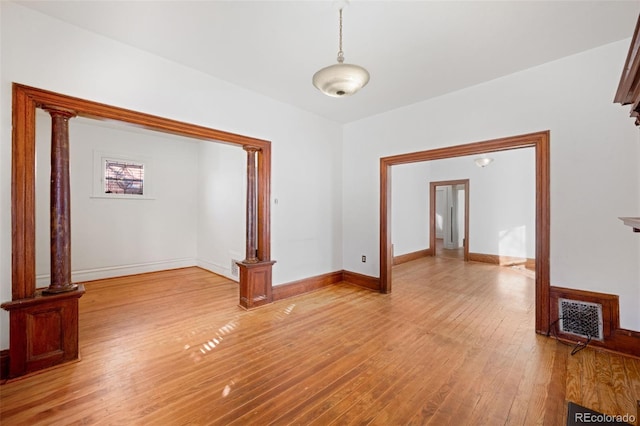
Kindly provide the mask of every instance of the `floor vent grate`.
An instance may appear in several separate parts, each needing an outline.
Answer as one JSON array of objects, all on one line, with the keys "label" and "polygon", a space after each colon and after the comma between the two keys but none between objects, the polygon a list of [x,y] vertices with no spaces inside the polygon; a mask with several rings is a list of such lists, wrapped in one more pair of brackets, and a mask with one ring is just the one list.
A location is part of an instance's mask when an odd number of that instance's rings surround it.
[{"label": "floor vent grate", "polygon": [[559,316],[559,330],[564,333],[597,340],[602,341],[604,340],[603,332],[602,305],[595,303],[558,298]]}]

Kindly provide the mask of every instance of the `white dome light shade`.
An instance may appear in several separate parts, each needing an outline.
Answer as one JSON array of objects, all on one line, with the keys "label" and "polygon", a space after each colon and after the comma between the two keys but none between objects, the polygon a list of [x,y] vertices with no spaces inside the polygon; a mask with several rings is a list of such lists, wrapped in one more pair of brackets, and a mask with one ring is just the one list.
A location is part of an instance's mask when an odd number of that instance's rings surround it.
[{"label": "white dome light shade", "polygon": [[365,86],[369,81],[370,76],[367,70],[357,65],[351,64],[339,63],[323,68],[315,73],[312,80],[315,87],[328,96],[337,97],[342,97],[352,95]]},{"label": "white dome light shade", "polygon": [[477,166],[483,168],[487,166],[494,161],[492,158],[489,158],[484,156],[482,157],[476,158],[474,161]]},{"label": "white dome light shade", "polygon": [[370,76],[367,70],[362,67],[357,65],[344,63],[344,53],[342,47],[343,36],[342,32],[343,28],[342,20],[343,16],[343,7],[349,2],[345,0],[339,4],[339,48],[337,58],[338,63],[321,69],[313,75],[312,81],[314,86],[323,93],[332,97],[343,97],[353,95],[362,88],[369,82]]}]

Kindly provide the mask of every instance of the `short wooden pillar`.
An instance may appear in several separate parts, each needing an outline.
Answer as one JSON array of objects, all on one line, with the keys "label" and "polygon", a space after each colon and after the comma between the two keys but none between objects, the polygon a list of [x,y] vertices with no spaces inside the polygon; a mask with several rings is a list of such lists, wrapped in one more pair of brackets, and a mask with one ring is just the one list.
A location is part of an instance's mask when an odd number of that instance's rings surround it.
[{"label": "short wooden pillar", "polygon": [[249,310],[272,302],[272,267],[275,261],[264,261],[266,262],[251,263],[237,262],[240,273],[240,300],[239,305],[243,308]]},{"label": "short wooden pillar", "polygon": [[78,359],[79,355],[78,338],[79,334],[78,317],[79,298],[85,293],[84,285],[79,285],[75,290],[52,295],[43,295],[41,290],[36,291],[35,297],[3,303],[1,307],[9,312],[10,320],[9,378],[14,378],[53,366]]}]

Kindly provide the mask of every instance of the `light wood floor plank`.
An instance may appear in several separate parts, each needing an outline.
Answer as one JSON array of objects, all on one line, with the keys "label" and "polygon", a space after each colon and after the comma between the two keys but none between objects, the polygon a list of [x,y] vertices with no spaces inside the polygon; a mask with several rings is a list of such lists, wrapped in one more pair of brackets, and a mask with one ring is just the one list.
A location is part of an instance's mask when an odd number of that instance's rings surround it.
[{"label": "light wood floor plank", "polygon": [[631,391],[631,386],[632,382],[625,369],[624,358],[614,354],[610,354],[611,380],[612,386],[610,390],[613,394],[612,398],[618,409],[607,414],[631,413],[635,413],[637,401],[634,397]]},{"label": "light wood floor plank", "polygon": [[[594,351],[589,351],[583,350],[578,353],[582,356],[581,373],[583,390],[582,395],[582,402],[580,405],[602,412],[601,402],[598,398],[598,385],[601,383],[598,382],[596,362],[597,353]],[[595,386],[583,386],[588,383],[593,383]]]}]

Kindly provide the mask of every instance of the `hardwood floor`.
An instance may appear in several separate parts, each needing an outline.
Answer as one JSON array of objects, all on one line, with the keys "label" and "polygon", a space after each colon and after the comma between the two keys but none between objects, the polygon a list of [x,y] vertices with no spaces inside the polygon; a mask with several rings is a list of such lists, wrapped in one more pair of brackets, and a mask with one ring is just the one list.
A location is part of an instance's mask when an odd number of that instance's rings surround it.
[{"label": "hardwood floor", "polygon": [[448,249],[444,248],[444,243],[442,238],[436,238],[435,252],[437,257],[443,257],[460,260],[464,260],[464,248],[462,247],[455,249]]},{"label": "hardwood floor", "polygon": [[80,323],[81,361],[0,386],[0,422],[4,425],[69,424],[220,425],[268,424],[477,425],[565,424],[567,400],[610,414],[636,414],[636,400],[640,399],[640,360],[586,348],[571,357],[569,346],[534,333],[533,279],[515,270],[492,265],[438,258],[424,258],[394,267],[393,294],[383,295],[342,283],[247,312],[237,307],[238,285],[197,267],[86,283],[86,295],[80,300]]}]

